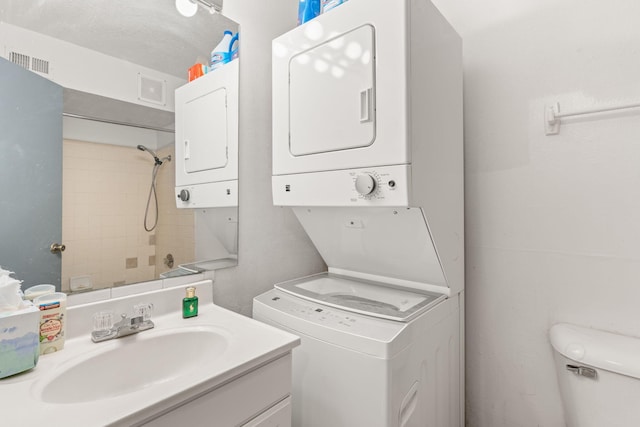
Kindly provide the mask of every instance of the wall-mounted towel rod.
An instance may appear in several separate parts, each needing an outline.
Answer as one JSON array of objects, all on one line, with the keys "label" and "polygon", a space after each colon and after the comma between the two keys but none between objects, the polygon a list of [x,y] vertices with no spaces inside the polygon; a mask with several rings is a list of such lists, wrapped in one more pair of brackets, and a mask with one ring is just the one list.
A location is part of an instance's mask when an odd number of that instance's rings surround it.
[{"label": "wall-mounted towel rod", "polygon": [[73,118],[98,122],[118,125],[138,128],[145,129],[162,132],[171,133],[175,133],[175,130],[171,129],[157,127],[137,124],[104,119],[98,118],[69,113],[63,113],[63,116]]},{"label": "wall-mounted towel rod", "polygon": [[559,133],[561,119],[571,117],[601,113],[618,111],[632,109],[640,109],[640,103],[636,103],[623,105],[612,107],[597,108],[581,110],[568,113],[560,113],[560,107],[558,102],[555,105],[545,106],[545,131],[546,135],[554,135]]}]

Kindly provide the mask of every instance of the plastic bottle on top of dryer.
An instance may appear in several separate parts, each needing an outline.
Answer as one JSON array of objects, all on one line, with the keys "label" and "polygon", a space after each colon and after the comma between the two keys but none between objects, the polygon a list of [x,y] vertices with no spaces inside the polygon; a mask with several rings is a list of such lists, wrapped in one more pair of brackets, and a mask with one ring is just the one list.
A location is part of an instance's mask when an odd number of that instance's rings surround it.
[{"label": "plastic bottle on top of dryer", "polygon": [[321,0],[299,0],[298,19],[298,26],[313,19],[318,16],[321,12]]},{"label": "plastic bottle on top of dryer", "polygon": [[234,46],[238,40],[240,34],[236,33],[235,36],[231,30],[225,30],[222,39],[214,49],[212,50],[210,64],[210,70],[214,70],[225,64],[238,57],[238,48]]},{"label": "plastic bottle on top of dryer", "polygon": [[346,2],[348,0],[321,0],[321,13],[325,13],[330,10]]}]

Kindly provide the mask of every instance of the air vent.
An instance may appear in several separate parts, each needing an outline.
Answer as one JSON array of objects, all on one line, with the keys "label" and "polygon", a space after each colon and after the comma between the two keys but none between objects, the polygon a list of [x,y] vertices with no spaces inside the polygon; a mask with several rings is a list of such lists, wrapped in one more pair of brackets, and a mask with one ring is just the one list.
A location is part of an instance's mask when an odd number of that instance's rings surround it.
[{"label": "air vent", "polygon": [[138,73],[138,99],[147,102],[159,105],[166,105],[166,81],[152,78]]},{"label": "air vent", "polygon": [[9,50],[7,56],[9,61],[23,68],[40,74],[46,77],[50,77],[50,65],[49,61],[39,58],[33,57],[24,53],[18,52],[13,50]]},{"label": "air vent", "polygon": [[30,60],[31,60],[30,56],[23,54],[15,52],[10,52],[9,55],[9,61],[22,67],[28,70],[30,69]]},{"label": "air vent", "polygon": [[32,62],[31,67],[32,71],[34,71],[43,74],[49,74],[49,61],[37,58],[32,58]]}]

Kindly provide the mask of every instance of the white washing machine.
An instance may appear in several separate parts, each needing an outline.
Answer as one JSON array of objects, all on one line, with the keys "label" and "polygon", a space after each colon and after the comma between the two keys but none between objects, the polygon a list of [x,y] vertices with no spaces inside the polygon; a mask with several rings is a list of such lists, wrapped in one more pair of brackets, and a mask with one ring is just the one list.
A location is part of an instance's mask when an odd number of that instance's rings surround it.
[{"label": "white washing machine", "polygon": [[351,0],[273,40],[273,165],[272,190],[274,205],[290,207],[327,265],[328,273],[288,282],[254,299],[254,318],[300,335],[303,343],[293,351],[293,427],[459,427],[464,425],[464,309],[464,197],[462,99],[462,49],[460,37],[429,0]]},{"label": "white washing machine", "polygon": [[293,383],[292,402],[294,427],[362,427],[461,426],[460,389],[460,296],[449,298],[440,294],[383,286],[379,283],[325,273],[277,285],[274,289],[254,299],[254,318],[300,336],[303,343],[293,352]]}]

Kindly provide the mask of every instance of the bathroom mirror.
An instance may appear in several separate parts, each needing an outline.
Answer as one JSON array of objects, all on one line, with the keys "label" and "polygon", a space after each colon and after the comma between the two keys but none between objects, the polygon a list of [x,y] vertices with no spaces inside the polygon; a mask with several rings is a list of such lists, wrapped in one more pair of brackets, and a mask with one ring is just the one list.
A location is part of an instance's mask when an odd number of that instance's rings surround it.
[{"label": "bathroom mirror", "polygon": [[[37,114],[54,114],[55,119],[20,120],[4,115],[0,142],[5,164],[11,163],[15,172],[3,175],[5,190],[15,189],[19,197],[6,198],[0,216],[6,227],[0,230],[0,265],[16,272],[15,276],[24,281],[23,288],[33,284],[52,283],[65,292],[112,287],[237,265],[238,206],[192,209],[177,209],[175,190],[175,119],[172,111],[95,94],[68,87],[62,87],[64,119],[55,108],[38,108]],[[42,35],[155,70],[182,80],[180,84],[187,84],[187,70],[196,62],[205,62],[226,29],[238,33],[238,24],[217,13],[210,13],[205,5],[211,5],[214,11],[222,8],[220,3],[203,2],[195,16],[188,18],[177,13],[174,0],[142,0],[132,3],[128,1],[70,0],[46,3],[38,0],[0,0],[0,34],[16,28],[35,32],[33,41],[25,40],[25,46],[38,43]],[[26,143],[17,137],[29,126],[42,130],[45,120],[51,121],[60,140],[60,151],[43,159],[45,151],[35,146],[21,152]],[[8,55],[13,49],[7,37],[1,37],[5,66],[29,68]],[[62,67],[56,68],[56,58],[49,58],[51,76],[38,72],[19,70],[58,83]],[[42,91],[15,88],[15,96],[30,94],[34,99],[33,105],[42,104]],[[50,207],[39,209],[45,193],[49,202],[59,192],[53,209],[62,211],[62,220],[57,220]],[[9,86],[18,84],[15,74],[2,72],[0,78]],[[91,79],[91,64],[79,62],[78,66],[87,72],[79,78]],[[0,108],[16,109],[5,91]],[[51,253],[50,244],[64,244],[64,252]],[[57,180],[55,173],[62,175],[60,188],[48,184]],[[35,231],[40,222],[48,232]],[[47,138],[27,138],[33,141],[51,139],[49,131]],[[11,175],[21,182],[11,185]],[[29,86],[32,80],[27,78],[21,84]],[[58,121],[63,135],[55,127]],[[32,194],[32,201],[22,196]]]}]

